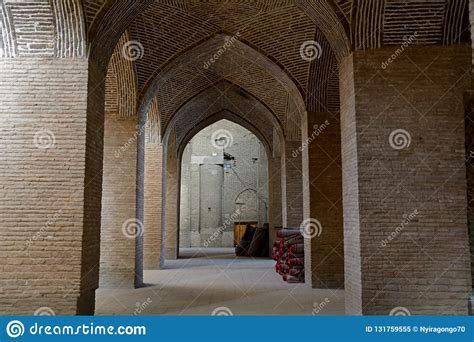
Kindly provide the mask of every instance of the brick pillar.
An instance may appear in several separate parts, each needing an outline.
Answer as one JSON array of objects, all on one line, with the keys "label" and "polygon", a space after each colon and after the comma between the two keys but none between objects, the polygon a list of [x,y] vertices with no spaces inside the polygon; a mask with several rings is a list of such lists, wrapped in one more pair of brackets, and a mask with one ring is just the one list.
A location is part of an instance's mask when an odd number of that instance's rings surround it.
[{"label": "brick pillar", "polygon": [[473,1],[469,1],[469,14],[471,26],[471,43],[472,51],[471,49],[472,57],[472,71],[471,75],[472,79],[472,85],[471,87],[474,91],[474,3]]},{"label": "brick pillar", "polygon": [[163,247],[163,255],[165,259],[176,259],[178,256],[178,193],[179,189],[178,174],[178,165],[176,153],[173,148],[169,147],[166,156],[166,162],[164,170],[164,183],[163,190],[166,194],[163,203],[163,210],[165,213],[162,225]]},{"label": "brick pillar", "polygon": [[474,2],[469,0],[469,14],[471,26],[472,67],[471,78],[471,90],[466,97],[468,104],[466,111],[467,118],[466,121],[466,144],[467,173],[468,207],[468,221],[470,233],[471,263],[472,285],[473,287],[471,292],[470,307],[470,315],[474,315],[474,187],[473,189],[474,181],[474,158],[470,155],[474,153]]},{"label": "brick pillar", "polygon": [[306,282],[315,288],[331,288],[336,289],[344,287],[344,262],[343,227],[342,193],[341,142],[341,135],[339,117],[339,113],[308,113],[307,124],[308,133],[303,147],[308,154],[308,177],[309,199],[309,216],[304,218],[311,220],[306,224],[312,224],[305,242],[306,272]]},{"label": "brick pillar", "polygon": [[301,146],[301,142],[286,141],[282,156],[282,167],[281,171],[282,189],[282,212],[283,216],[282,221],[283,226],[294,227],[299,227],[303,220],[303,191],[302,158],[301,153],[296,153]]},{"label": "brick pillar", "polygon": [[106,115],[105,122],[104,149],[104,160],[102,206],[100,272],[100,287],[111,288],[135,288],[135,271],[136,237],[143,233],[143,223],[136,216],[137,137],[137,118],[123,119],[110,115]]},{"label": "brick pillar", "polygon": [[162,199],[162,143],[145,143],[145,213],[144,250],[144,269],[155,270],[160,269],[161,247],[162,235],[161,237]]},{"label": "brick pillar", "polygon": [[469,86],[470,50],[467,46],[408,48],[391,63],[387,59],[394,54],[393,47],[356,53],[344,60],[340,68],[341,86],[341,110],[345,267],[345,297],[347,314],[388,314],[392,309],[402,307],[414,314],[467,314],[467,305],[471,284],[466,212],[466,177],[464,153],[464,124],[463,91]]},{"label": "brick pillar", "polygon": [[[465,137],[466,151],[466,167],[467,189],[467,202],[468,200],[467,211],[468,223],[470,240],[471,260],[471,280],[474,280],[474,92],[468,92],[466,95],[466,107],[465,112],[466,116],[465,123],[465,129],[466,133]],[[472,294],[471,296],[470,313],[468,314],[472,315],[473,305],[474,303]],[[472,281],[473,288],[471,290],[471,294],[474,293],[474,281]]]},{"label": "brick pillar", "polygon": [[268,159],[269,163],[269,197],[270,201],[269,212],[269,236],[270,252],[274,241],[276,238],[275,231],[275,227],[282,227],[282,191],[281,168],[282,164],[280,155],[275,157]]},{"label": "brick pillar", "polygon": [[39,307],[49,307],[58,315],[91,314],[94,309],[94,291],[97,286],[98,240],[99,222],[94,219],[100,215],[95,211],[97,197],[84,195],[100,192],[100,188],[88,188],[85,184],[94,184],[95,180],[101,181],[101,173],[96,171],[86,163],[102,157],[99,148],[93,156],[93,146],[86,147],[87,135],[93,131],[86,131],[88,64],[85,59],[16,58],[2,60],[0,64],[0,132],[0,169],[2,189],[0,199],[0,220],[2,224],[0,231],[0,267],[2,276],[0,282],[0,314],[32,315]]}]

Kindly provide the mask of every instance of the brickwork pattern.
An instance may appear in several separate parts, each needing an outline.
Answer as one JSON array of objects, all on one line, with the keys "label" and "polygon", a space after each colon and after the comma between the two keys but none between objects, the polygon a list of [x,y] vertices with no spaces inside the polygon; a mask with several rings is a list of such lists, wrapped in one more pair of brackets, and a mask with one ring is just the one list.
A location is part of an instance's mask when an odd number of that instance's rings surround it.
[{"label": "brickwork pattern", "polygon": [[180,146],[184,143],[187,143],[188,133],[195,127],[199,127],[210,118],[219,113],[225,112],[229,112],[239,119],[252,125],[263,137],[265,142],[270,145],[273,140],[273,126],[268,124],[271,122],[275,125],[279,125],[274,115],[260,102],[239,88],[226,82],[221,82],[191,100],[182,107],[176,114],[175,119],[172,123],[172,127],[176,126],[183,128],[178,132],[177,141]]},{"label": "brickwork pattern", "polygon": [[176,144],[176,132],[172,131],[167,139],[164,140],[164,145],[166,149],[166,155],[163,157],[165,161],[163,169],[163,192],[166,194],[163,199],[162,233],[162,254],[161,258],[162,264],[164,259],[176,259],[178,256],[178,246],[179,242],[178,227],[179,208],[178,203],[179,177]]},{"label": "brickwork pattern", "polygon": [[168,124],[180,107],[197,95],[221,81],[226,80],[242,88],[270,108],[284,126],[288,125],[287,138],[294,141],[299,139],[301,117],[305,110],[305,103],[293,81],[280,69],[273,64],[263,55],[238,40],[233,41],[232,45],[214,63],[210,63],[207,69],[202,66],[212,58],[231,36],[218,35],[178,57],[164,69],[148,89],[145,98],[151,100],[157,94],[163,134]]},{"label": "brickwork pattern", "polygon": [[[86,155],[87,64],[86,60],[52,60],[30,58],[5,60],[0,63],[0,99],[1,131],[0,146],[2,196],[0,200],[0,218],[2,222],[0,249],[1,258],[0,273],[0,314],[32,314],[38,307],[49,306],[58,314],[72,315],[78,313],[77,304],[81,294],[88,295],[95,289],[94,279],[84,277],[93,263],[84,268],[82,254],[90,246],[97,246],[92,235],[88,235],[84,228],[88,223],[95,226],[85,216],[91,214],[84,204],[85,173]],[[90,257],[97,255],[95,250]],[[82,308],[90,312],[90,308]]]},{"label": "brickwork pattern", "polygon": [[[346,304],[349,313],[387,314],[387,308],[402,306],[408,308],[412,314],[466,314],[471,282],[469,248],[466,226],[466,192],[464,146],[464,121],[463,92],[469,87],[470,51],[466,46],[456,47],[418,47],[410,49],[385,70],[380,68],[381,64],[391,53],[391,49],[355,53],[353,61],[347,61],[341,74],[342,83],[349,83],[353,76],[355,88],[343,84],[342,126],[344,207],[346,260],[350,260],[350,265],[346,262]],[[396,148],[390,136],[396,129],[404,129],[407,140],[403,148]],[[418,214],[402,225],[413,211]],[[374,92],[385,101],[374,101]]]},{"label": "brickwork pattern", "polygon": [[0,58],[29,57],[55,57],[62,58],[85,57],[86,45],[86,35],[81,3],[79,0],[35,0],[26,2],[20,1],[0,0],[0,42]]},{"label": "brickwork pattern", "polygon": [[145,209],[144,232],[144,269],[148,270],[153,269],[160,269],[161,250],[162,236],[161,232],[162,208],[162,160],[163,148],[161,143],[145,143],[145,182],[144,186],[145,194]]},{"label": "brickwork pattern", "polygon": [[302,158],[301,154],[294,155],[293,152],[298,150],[301,145],[299,142],[285,142],[284,152],[282,155],[282,169],[281,173],[282,187],[283,226],[290,227],[300,227],[303,221],[303,172]]},{"label": "brickwork pattern", "polygon": [[[100,287],[123,288],[133,288],[135,284],[135,270],[136,240],[143,231],[143,222],[137,221],[136,216],[137,185],[136,181],[137,173],[137,143],[136,134],[137,119],[121,119],[117,116],[107,115],[105,119],[104,164],[102,200],[101,245]],[[138,230],[135,234],[134,228]]]},{"label": "brickwork pattern", "polygon": [[269,223],[270,228],[269,235],[270,236],[269,243],[270,247],[273,246],[273,243],[276,238],[275,227],[282,227],[282,191],[281,168],[281,160],[279,156],[278,156],[269,160],[269,198],[270,202],[269,215]]},{"label": "brickwork pattern", "polygon": [[[180,247],[233,247],[234,222],[243,221],[253,221],[262,224],[268,221],[268,164],[265,150],[256,136],[246,129],[232,122],[225,120],[221,120],[207,127],[194,136],[187,146],[183,154],[181,165],[180,236]],[[234,141],[223,150],[215,147],[212,143],[212,135],[220,130],[227,130]],[[223,162],[217,158],[225,152],[236,158],[231,162],[232,170],[224,169],[219,165],[206,173],[206,165],[217,166]],[[217,209],[203,203],[208,202],[220,208],[221,214],[216,221]],[[222,193],[218,191],[206,191],[206,189],[222,189]],[[201,159],[198,165],[196,158]],[[199,158],[206,156],[207,160]],[[257,198],[259,211],[257,213]],[[210,184],[216,182],[220,184]]]},{"label": "brickwork pattern", "polygon": [[343,222],[342,193],[341,139],[341,134],[339,118],[339,113],[308,113],[308,138],[312,141],[308,144],[309,166],[310,218],[318,220],[321,225],[320,235],[311,238],[311,249],[306,252],[310,255],[311,285],[316,288],[331,288],[336,289],[344,287],[344,265]]}]

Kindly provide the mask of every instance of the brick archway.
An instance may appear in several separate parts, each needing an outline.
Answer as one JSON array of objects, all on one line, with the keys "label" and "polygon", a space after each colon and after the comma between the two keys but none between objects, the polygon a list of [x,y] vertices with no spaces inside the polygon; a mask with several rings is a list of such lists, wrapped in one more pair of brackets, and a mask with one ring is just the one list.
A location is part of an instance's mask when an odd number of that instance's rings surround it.
[{"label": "brick archway", "polygon": [[[163,255],[167,258],[178,258],[178,248],[180,200],[180,192],[174,189],[181,189],[181,166],[184,149],[189,141],[197,134],[205,128],[218,121],[226,119],[239,125],[247,129],[251,132],[259,139],[266,150],[269,162],[269,175],[275,163],[281,163],[278,156],[272,158],[273,154],[273,147],[269,141],[273,142],[273,137],[269,137],[259,130],[257,126],[228,109],[223,109],[216,113],[210,115],[205,119],[200,120],[199,124],[195,126],[191,124],[186,128],[182,127],[187,134],[183,134],[180,140],[174,141],[177,137],[175,131],[165,132],[163,145],[168,154],[164,158],[169,162],[164,168],[164,189],[169,189],[170,197],[166,199],[167,204],[164,205],[163,211],[167,216],[163,221],[162,239],[164,248]],[[274,179],[273,185],[280,186],[280,180]],[[176,148],[169,148],[170,139],[174,140],[171,145],[176,145]],[[269,184],[270,199],[274,191]],[[270,214],[274,209],[272,200],[270,204]],[[273,232],[274,225],[270,226]],[[273,200],[277,201],[280,199],[276,198]]]},{"label": "brick archway", "polygon": [[[127,28],[130,35],[126,39],[141,42],[148,54],[130,67],[138,73],[122,80],[136,80],[135,96],[123,96],[124,113],[134,113],[147,80],[155,74],[168,76],[156,102],[160,114],[168,120],[200,91],[223,80],[230,80],[265,104],[280,121],[285,140],[280,140],[283,176],[298,183],[286,182],[281,196],[286,199],[309,189],[302,183],[311,181],[310,160],[328,149],[302,153],[302,161],[289,158],[309,136],[312,119],[324,118],[335,106],[340,112],[341,163],[343,200],[345,274],[347,312],[358,314],[386,314],[392,306],[411,305],[413,314],[466,313],[466,299],[470,290],[469,250],[465,217],[466,197],[465,170],[454,165],[464,165],[462,121],[463,117],[462,93],[471,87],[472,49],[467,40],[467,1],[432,1],[421,6],[411,1],[338,1],[251,2],[257,17],[247,18],[241,9],[248,5],[240,1],[229,1],[199,34],[199,39],[191,39],[173,17],[186,18],[186,27],[202,26],[208,17],[211,1],[187,8],[185,0],[174,0],[172,6],[162,1],[141,0],[125,1],[32,0],[28,1],[0,1],[2,99],[0,103],[6,148],[0,151],[5,179],[1,184],[7,195],[0,204],[6,229],[1,231],[2,251],[7,267],[6,277],[15,290],[0,297],[0,307],[4,313],[30,314],[35,308],[50,305],[59,314],[91,314],[94,310],[94,292],[98,284],[98,274],[104,147],[104,119],[106,73],[114,50]],[[225,57],[213,69],[213,83],[206,79],[186,87],[187,76],[196,75],[196,64],[186,63],[189,73],[172,66],[174,61],[182,61],[199,41],[214,50],[226,37],[211,39],[217,32],[236,32],[242,27],[242,42],[235,42],[236,65],[249,67],[254,76],[237,78]],[[387,248],[380,248],[380,243],[415,205],[423,208],[423,214]],[[302,61],[299,49],[306,40],[317,40],[325,52],[319,60]],[[162,22],[170,40],[156,33],[150,41],[143,32],[153,27],[164,11],[179,13]],[[307,213],[293,211],[291,205],[283,205],[284,224],[298,224]],[[406,148],[391,147],[389,138],[402,130],[411,145]],[[187,90],[177,102],[162,98],[174,90]],[[144,126],[148,96],[137,120]],[[332,92],[341,82],[341,106]],[[166,43],[167,49],[154,49],[157,42]],[[417,18],[433,19],[429,26],[421,22]],[[312,201],[296,199],[296,207]],[[173,126],[174,134],[174,145],[180,132]],[[402,47],[413,34],[409,48]],[[23,268],[13,267],[20,258]],[[275,32],[282,33],[282,39],[275,39]],[[29,13],[29,21],[24,21],[24,12]],[[245,60],[247,52],[255,61]],[[168,129],[163,119],[161,129]],[[415,299],[413,289],[419,289]]]}]

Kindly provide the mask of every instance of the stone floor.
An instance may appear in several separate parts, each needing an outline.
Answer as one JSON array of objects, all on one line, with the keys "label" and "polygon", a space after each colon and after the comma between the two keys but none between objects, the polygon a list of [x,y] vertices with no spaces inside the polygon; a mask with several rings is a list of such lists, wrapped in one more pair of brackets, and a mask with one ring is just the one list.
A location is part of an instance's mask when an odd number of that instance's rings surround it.
[{"label": "stone floor", "polygon": [[237,315],[344,315],[344,294],[342,290],[324,290],[310,289],[306,284],[286,284],[274,270],[274,261],[269,259],[235,258],[232,249],[180,249],[180,259],[166,261],[165,269],[157,271],[145,271],[144,277],[148,287],[132,290],[97,290],[96,314],[101,315],[209,315],[213,314],[224,315],[230,314]]}]

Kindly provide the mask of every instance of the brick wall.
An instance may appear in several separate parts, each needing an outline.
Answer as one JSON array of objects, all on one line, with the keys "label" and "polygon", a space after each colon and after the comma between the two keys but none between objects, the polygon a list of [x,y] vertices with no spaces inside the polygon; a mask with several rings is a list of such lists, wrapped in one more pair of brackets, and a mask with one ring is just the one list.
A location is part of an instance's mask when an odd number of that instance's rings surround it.
[{"label": "brick wall", "polygon": [[[84,182],[92,180],[86,176],[86,158],[87,61],[80,59],[57,60],[34,58],[5,60],[0,61],[0,114],[1,118],[0,159],[2,194],[0,201],[0,220],[3,224],[0,230],[0,314],[33,314],[37,308],[47,306],[54,310],[56,314],[70,315],[93,310],[94,277],[83,277],[92,266],[97,252],[91,253],[87,264],[82,263],[83,246],[94,246],[94,221],[88,218],[90,208],[84,204]],[[87,302],[80,303],[87,296]],[[78,303],[83,306],[78,311]]]},{"label": "brick wall", "polygon": [[282,158],[282,170],[281,174],[282,186],[282,211],[283,217],[282,222],[284,226],[293,227],[300,227],[303,220],[303,205],[302,160],[301,152],[295,156],[292,154],[300,148],[301,143],[299,142],[286,141]]},{"label": "brick wall", "polygon": [[[472,72],[471,76],[473,81],[474,82],[474,3],[473,1],[469,1],[469,12],[471,27],[471,42],[472,52],[471,50],[472,56]],[[473,84],[474,87],[474,83]]]},{"label": "brick wall", "polygon": [[136,246],[136,237],[143,233],[143,224],[136,217],[137,185],[136,181],[137,173],[137,118],[123,119],[113,115],[106,115],[105,122],[104,151],[104,161],[102,203],[100,274],[100,287],[126,288],[135,286]]},{"label": "brick wall", "polygon": [[355,98],[353,64],[352,55],[343,61],[340,66],[341,130],[341,161],[343,169],[343,208],[344,230],[344,251],[345,265],[344,269],[345,279],[345,299],[346,313],[351,314],[359,314],[362,310],[362,300],[360,238],[359,201],[358,175],[356,133],[355,108]]},{"label": "brick wall", "polygon": [[282,227],[282,196],[281,167],[281,161],[280,157],[277,157],[269,159],[269,192],[270,209],[271,211],[269,215],[270,221],[270,229],[271,227],[270,236],[271,240],[275,238],[274,227]]},{"label": "brick wall", "polygon": [[[182,156],[180,214],[180,247],[234,247],[234,222],[245,222],[252,221],[262,224],[268,221],[268,164],[265,149],[257,137],[244,127],[228,120],[221,120],[208,126],[195,135],[186,146]],[[214,146],[211,142],[214,134],[232,137],[232,143],[223,150]],[[232,155],[235,159],[230,162],[232,169],[224,169],[222,165],[224,152]],[[259,199],[258,210],[257,215],[257,199]],[[210,192],[205,189],[217,189]],[[258,186],[258,197],[256,190]]]},{"label": "brick wall", "polygon": [[[341,68],[341,113],[343,179],[346,289],[346,307],[349,314],[387,314],[395,307],[405,307],[413,314],[467,314],[467,300],[471,285],[466,215],[466,192],[464,146],[464,111],[462,98],[463,92],[469,85],[470,49],[465,46],[446,47],[415,47],[407,50],[384,69],[380,67],[394,51],[390,48],[356,53],[343,62]],[[393,138],[400,128],[406,140]]]},{"label": "brick wall", "polygon": [[[178,255],[178,219],[179,215],[178,208],[179,208],[178,204],[179,178],[177,158],[174,146],[175,141],[169,141],[165,157],[166,162],[163,169],[163,192],[165,192],[165,196],[163,199],[163,209],[164,214],[162,220],[162,236],[163,242],[162,259],[176,259]],[[170,140],[174,140],[176,136],[168,138]]]},{"label": "brick wall", "polygon": [[147,143],[145,146],[145,217],[144,224],[145,228],[144,235],[144,269],[160,269],[161,247],[161,224],[162,202],[162,143]]},{"label": "brick wall", "polygon": [[307,282],[317,288],[344,288],[344,261],[342,191],[341,140],[339,113],[308,113],[308,166],[309,172],[310,218],[320,221],[321,227],[319,234],[310,239],[310,243],[306,242],[307,249],[305,266],[308,271]]},{"label": "brick wall", "polygon": [[[467,101],[465,126],[466,132],[465,138],[466,142],[466,168],[467,190],[467,204],[468,202],[467,210],[469,230],[471,254],[471,279],[474,279],[474,207],[474,157],[473,159],[474,150],[474,94],[470,93]],[[474,281],[472,284],[474,290]]]},{"label": "brick wall", "polygon": [[105,94],[104,73],[93,61],[89,61],[89,72],[88,85],[86,136],[86,153],[85,186],[84,195],[85,221],[83,233],[82,266],[85,273],[83,280],[83,284],[88,284],[88,291],[82,294],[78,302],[78,313],[83,314],[93,314],[95,305],[95,290],[99,285],[100,242],[101,204],[102,190],[104,119],[104,102]]}]

